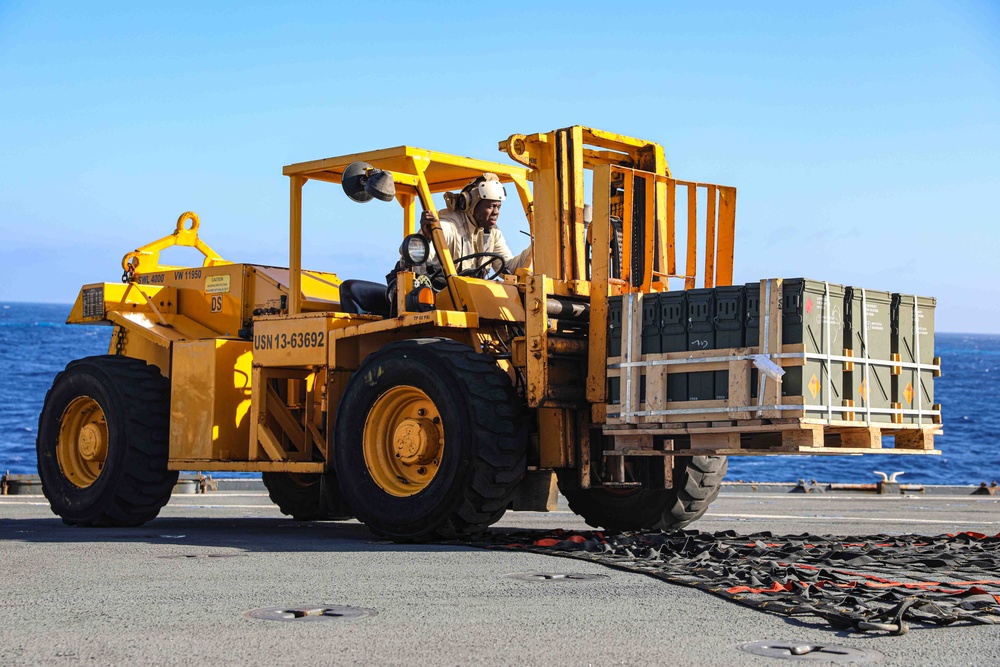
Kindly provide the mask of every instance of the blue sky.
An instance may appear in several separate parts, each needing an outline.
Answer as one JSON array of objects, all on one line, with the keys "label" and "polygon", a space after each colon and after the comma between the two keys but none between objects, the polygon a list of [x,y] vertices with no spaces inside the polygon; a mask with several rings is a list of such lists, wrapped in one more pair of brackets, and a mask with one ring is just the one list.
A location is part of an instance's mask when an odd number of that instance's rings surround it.
[{"label": "blue sky", "polygon": [[[287,183],[282,165],[403,143],[499,161],[495,143],[509,135],[583,124],[662,142],[675,176],[738,187],[736,280],[797,276],[938,297],[937,330],[1000,333],[1000,8],[993,2],[715,3],[708,9],[659,3],[631,6],[614,3],[414,3],[58,3],[0,2],[0,301],[71,302],[82,283],[119,279],[122,254],[169,232],[181,211],[195,210],[202,216],[202,236],[228,260],[287,264]],[[359,208],[330,187],[307,186],[305,264],[346,277],[381,278],[391,265],[400,234],[397,218],[374,205]],[[500,217],[514,247],[523,245],[521,217],[509,206]]]}]

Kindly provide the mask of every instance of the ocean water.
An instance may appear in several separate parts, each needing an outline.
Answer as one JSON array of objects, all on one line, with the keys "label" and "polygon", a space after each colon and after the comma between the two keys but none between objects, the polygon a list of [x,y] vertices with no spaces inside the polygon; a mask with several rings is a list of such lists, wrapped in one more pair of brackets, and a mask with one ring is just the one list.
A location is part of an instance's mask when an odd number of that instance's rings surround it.
[{"label": "ocean water", "polygon": [[[844,483],[875,482],[872,470],[903,471],[902,482],[929,484],[971,484],[1000,480],[1000,417],[996,417],[1000,395],[1000,335],[937,334],[936,353],[942,357],[943,376],[936,380],[935,399],[944,405],[944,434],[936,438],[936,447],[944,452],[941,456],[894,456],[888,455],[824,457],[810,456],[731,457],[728,480],[788,482],[800,479]],[[35,441],[38,416],[54,376],[72,359],[107,353],[112,328],[103,326],[64,325],[70,306],[46,304],[0,303],[0,471],[36,473]]]}]

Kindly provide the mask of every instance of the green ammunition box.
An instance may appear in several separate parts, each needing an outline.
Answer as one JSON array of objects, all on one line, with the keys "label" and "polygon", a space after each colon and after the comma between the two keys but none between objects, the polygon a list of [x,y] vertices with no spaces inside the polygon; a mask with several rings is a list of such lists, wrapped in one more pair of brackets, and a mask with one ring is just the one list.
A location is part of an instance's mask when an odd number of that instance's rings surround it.
[{"label": "green ammunition box", "polygon": [[[622,355],[622,296],[609,298],[607,336],[609,357],[616,357]],[[607,403],[620,403],[620,378],[607,378]]]},{"label": "green ammunition box", "polygon": [[[842,285],[801,278],[783,280],[781,302],[782,314],[782,346],[802,344],[806,354],[840,356],[843,350],[844,289]],[[844,380],[843,362],[807,358],[804,365],[787,367],[782,380],[782,396],[802,396],[807,417],[824,418],[828,415],[826,405],[841,406]],[[839,418],[839,413],[833,412],[833,418]]]},{"label": "green ammunition box", "polygon": [[[904,363],[916,363],[932,365],[934,361],[934,315],[936,300],[932,297],[923,297],[894,293],[891,298],[892,353],[899,355],[899,360]],[[934,403],[934,381],[935,371],[930,370],[901,367],[899,375],[893,375],[891,379],[892,387],[891,393],[893,402],[901,405],[903,410],[931,410]],[[914,423],[929,424],[934,422],[928,415],[904,414],[901,423]]]},{"label": "green ammunition box", "polygon": [[[687,302],[685,292],[681,291],[660,293],[659,297],[661,328],[661,351],[666,352],[678,352],[687,350]],[[683,401],[688,400],[688,378],[686,373],[667,373],[667,401]]]},{"label": "green ammunition box", "polygon": [[745,284],[744,288],[745,292],[745,316],[744,335],[745,345],[748,347],[755,347],[759,345],[760,289],[760,282],[751,282]]},{"label": "green ammunition box", "polygon": [[[745,346],[751,348],[759,346],[760,296],[761,287],[759,281],[744,284],[745,296],[745,315],[744,334]],[[750,367],[750,379],[751,397],[755,399],[758,395],[758,370],[754,367]]]},{"label": "green ammunition box", "polygon": [[888,362],[892,359],[891,293],[847,286],[845,293],[844,319],[845,325],[845,347],[856,360],[851,371],[844,374],[844,398],[853,402],[855,420],[864,421],[870,408],[872,422],[892,422],[891,366],[886,364],[864,364],[864,359]]},{"label": "green ammunition box", "polygon": [[645,294],[642,299],[642,307],[641,354],[650,354],[662,352],[661,341],[661,320],[658,294]]},{"label": "green ammunition box", "polygon": [[[741,286],[723,286],[715,288],[716,296],[716,315],[713,322],[714,326],[716,347],[720,349],[743,347],[745,338],[745,288]],[[729,394],[729,370],[714,372],[715,399],[727,399]]]},{"label": "green ammunition box", "polygon": [[[715,341],[715,331],[713,323],[715,315],[715,289],[706,288],[686,290],[688,315],[687,328],[687,349],[700,351],[717,348]],[[714,382],[715,376],[714,372],[692,372],[688,374],[688,400],[712,400],[715,396]]]}]

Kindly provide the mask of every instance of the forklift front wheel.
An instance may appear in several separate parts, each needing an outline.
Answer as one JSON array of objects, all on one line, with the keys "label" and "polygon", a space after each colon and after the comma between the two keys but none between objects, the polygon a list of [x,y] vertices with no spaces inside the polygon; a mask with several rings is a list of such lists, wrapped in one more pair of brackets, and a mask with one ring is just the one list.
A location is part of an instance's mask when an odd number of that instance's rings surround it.
[{"label": "forklift front wheel", "polygon": [[398,540],[450,538],[460,534],[480,532],[502,516],[525,469],[526,439],[521,404],[508,376],[490,358],[461,343],[447,339],[433,338],[395,342],[370,355],[352,376],[339,406],[334,441],[336,469],[345,500],[359,519],[375,532]]}]

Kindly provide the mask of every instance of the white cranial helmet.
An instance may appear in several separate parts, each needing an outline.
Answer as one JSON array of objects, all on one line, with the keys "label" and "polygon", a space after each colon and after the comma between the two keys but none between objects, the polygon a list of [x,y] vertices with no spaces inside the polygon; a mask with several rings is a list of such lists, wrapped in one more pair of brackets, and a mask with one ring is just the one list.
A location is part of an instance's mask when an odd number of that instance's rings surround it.
[{"label": "white cranial helmet", "polygon": [[458,211],[466,211],[471,212],[480,200],[497,201],[505,201],[506,197],[505,187],[495,173],[485,173],[470,183],[458,194],[446,193],[445,200],[449,208]]},{"label": "white cranial helmet", "polygon": [[470,192],[473,196],[472,207],[480,200],[499,201],[505,201],[506,197],[505,188],[495,173],[485,173],[481,179],[477,179],[471,184]]}]

